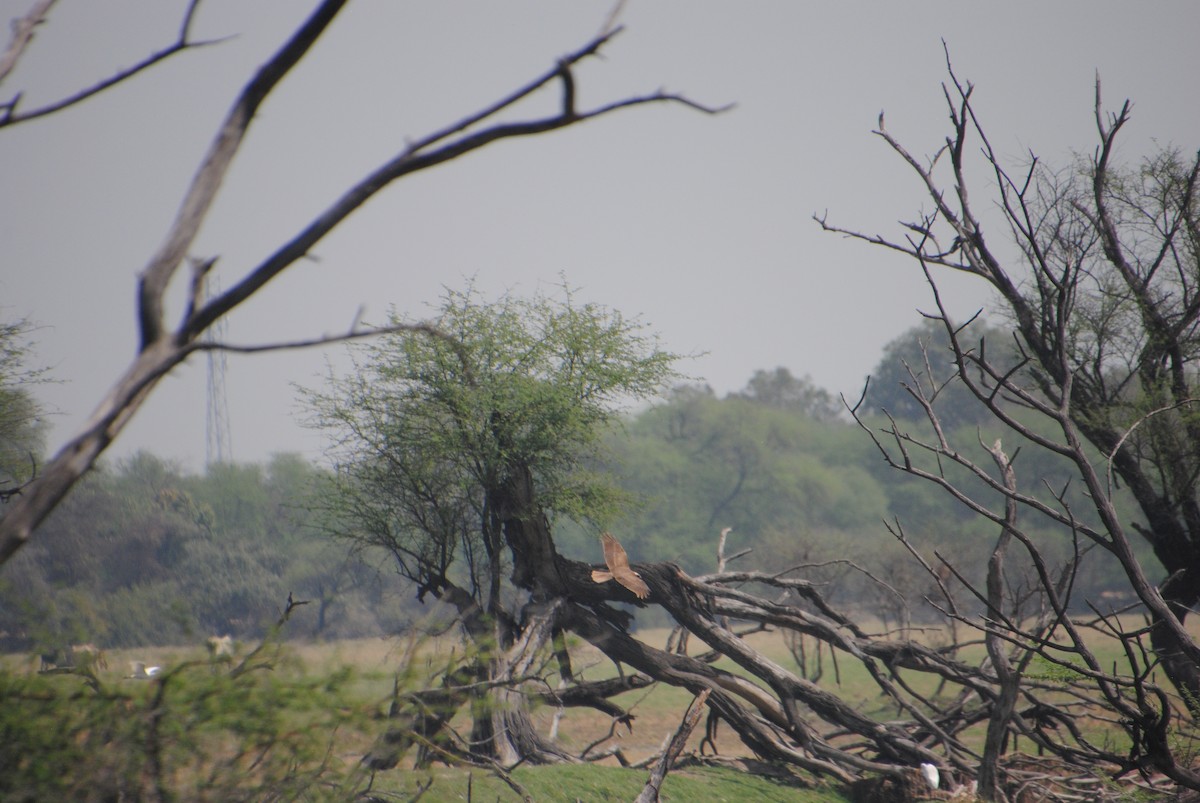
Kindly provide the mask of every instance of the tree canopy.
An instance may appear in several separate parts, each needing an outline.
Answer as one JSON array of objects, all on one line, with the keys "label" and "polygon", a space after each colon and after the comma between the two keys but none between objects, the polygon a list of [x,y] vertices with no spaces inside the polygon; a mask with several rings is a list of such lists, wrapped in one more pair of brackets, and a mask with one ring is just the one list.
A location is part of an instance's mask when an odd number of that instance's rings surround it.
[{"label": "tree canopy", "polygon": [[490,497],[516,465],[530,471],[546,514],[601,523],[613,517],[622,496],[611,477],[591,469],[621,411],[631,402],[658,394],[674,374],[675,355],[662,350],[641,322],[594,304],[577,305],[566,287],[561,298],[506,296],[494,302],[483,301],[474,290],[448,291],[428,331],[392,334],[356,348],[357,369],[346,377],[331,377],[326,389],[304,392],[313,413],[310,424],[331,434],[337,478],[336,489],[329,494],[330,510],[347,529],[344,535],[392,551],[403,574],[422,584],[445,578],[460,559],[473,586],[490,587],[500,544]]}]

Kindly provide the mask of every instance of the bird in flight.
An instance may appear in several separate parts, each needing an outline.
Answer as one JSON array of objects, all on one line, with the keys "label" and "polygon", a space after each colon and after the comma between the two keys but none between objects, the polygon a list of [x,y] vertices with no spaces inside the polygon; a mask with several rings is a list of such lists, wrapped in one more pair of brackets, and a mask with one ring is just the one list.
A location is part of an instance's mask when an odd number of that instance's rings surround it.
[{"label": "bird in flight", "polygon": [[640,599],[646,599],[649,595],[650,589],[643,579],[631,569],[627,554],[615,537],[606,532],[601,537],[605,562],[609,571],[592,570],[592,578],[595,583],[602,583],[615,579],[621,585],[629,590]]}]

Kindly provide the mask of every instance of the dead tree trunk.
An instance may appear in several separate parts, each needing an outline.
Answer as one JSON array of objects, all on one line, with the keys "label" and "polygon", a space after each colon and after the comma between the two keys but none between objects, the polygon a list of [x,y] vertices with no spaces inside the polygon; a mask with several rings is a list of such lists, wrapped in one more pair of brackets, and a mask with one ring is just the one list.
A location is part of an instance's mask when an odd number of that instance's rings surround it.
[{"label": "dead tree trunk", "polygon": [[[987,617],[993,624],[988,626],[985,637],[986,649],[998,682],[998,694],[988,722],[983,755],[979,770],[978,789],[981,798],[987,801],[1005,801],[1006,797],[1003,791],[1000,760],[1009,734],[1009,726],[1015,707],[1019,690],[1020,676],[1013,666],[998,625],[1005,615],[1004,594],[1004,565],[1005,555],[1016,524],[1017,503],[1009,496],[1005,505],[1005,522],[989,561],[986,580],[987,600]],[[1016,492],[1015,472],[998,439],[990,451],[1000,471],[1003,483],[1012,493]]]}]

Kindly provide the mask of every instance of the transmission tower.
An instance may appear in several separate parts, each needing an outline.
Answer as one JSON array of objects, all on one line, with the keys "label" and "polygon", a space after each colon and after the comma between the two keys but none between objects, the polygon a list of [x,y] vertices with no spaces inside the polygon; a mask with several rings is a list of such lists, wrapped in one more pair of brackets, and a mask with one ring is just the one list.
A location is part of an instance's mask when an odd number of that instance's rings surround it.
[{"label": "transmission tower", "polygon": [[[232,462],[232,444],[225,384],[226,353],[219,349],[209,349],[207,353],[206,455],[206,467],[210,467],[216,463]],[[213,323],[204,334],[204,340],[211,343],[220,341],[224,338],[227,326],[226,318],[222,317]],[[205,278],[205,300],[217,295],[221,292],[216,277],[210,274]]]}]

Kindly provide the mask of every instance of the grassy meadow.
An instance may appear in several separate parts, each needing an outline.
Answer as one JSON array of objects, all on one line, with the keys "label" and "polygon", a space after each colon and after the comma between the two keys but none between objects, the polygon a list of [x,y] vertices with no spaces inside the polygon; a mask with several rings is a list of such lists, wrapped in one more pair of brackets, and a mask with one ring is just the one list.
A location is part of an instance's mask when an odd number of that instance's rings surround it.
[{"label": "grassy meadow", "polygon": [[[371,638],[322,643],[291,642],[258,655],[254,679],[259,691],[245,697],[228,683],[228,668],[209,666],[202,645],[108,651],[106,668],[97,668],[100,693],[118,699],[135,720],[153,708],[158,684],[127,678],[135,660],[192,678],[174,686],[178,727],[165,737],[178,740],[172,782],[194,790],[196,799],[222,799],[241,770],[266,777],[269,767],[253,751],[283,753],[277,772],[301,761],[316,761],[339,781],[328,788],[314,774],[309,795],[336,800],[343,783],[360,789],[367,782],[357,764],[387,723],[385,715],[398,671],[405,669],[408,688],[420,688],[436,677],[456,650],[450,638],[419,641]],[[617,747],[627,762],[637,764],[657,754],[678,725],[692,697],[681,689],[657,686],[624,694],[617,701],[634,715],[632,731],[620,726],[610,740],[611,721],[590,709],[539,708],[533,713],[540,732],[548,733],[558,713],[558,742],[571,753]],[[536,800],[626,801],[634,798],[647,778],[647,769],[622,767],[612,755],[588,766],[518,767],[511,776]],[[662,794],[668,800],[842,801],[843,792],[818,784],[814,789],[782,784],[761,773],[707,766],[680,768],[669,775]],[[521,799],[505,782],[483,770],[440,767],[418,772],[408,763],[371,780],[373,790],[429,801]],[[861,710],[881,719],[897,716],[894,705],[884,702],[863,666],[842,654],[835,663],[825,652],[820,682]],[[57,695],[75,700],[86,691],[82,677],[71,674],[38,675],[38,657],[9,655],[0,659],[10,678],[26,678],[31,686],[9,686],[8,695],[25,701]],[[576,672],[588,680],[614,676],[617,668],[589,645],[576,643],[571,648]],[[779,633],[761,633],[748,637],[753,645],[781,666],[799,668]],[[715,742],[722,757],[750,757],[729,727],[721,724]],[[233,747],[245,737],[236,715],[270,721],[262,735],[250,734],[251,749]],[[1107,666],[1125,661],[1118,643],[1097,638],[1095,648]],[[1095,738],[1119,744],[1122,736],[1099,720],[1081,725]],[[937,679],[904,673],[904,680],[924,695],[937,693]],[[664,629],[639,632],[639,637],[652,646],[664,647],[669,633]],[[71,732],[76,743],[98,729],[96,723],[84,723]],[[705,731],[702,719],[686,750],[698,753]],[[984,648],[978,644],[962,650],[964,660],[978,660]],[[809,645],[809,675],[815,666],[814,646]],[[934,644],[944,635],[929,630],[927,637]],[[1051,668],[1035,664],[1032,671],[1051,674]],[[982,727],[968,737],[982,741]],[[726,658],[719,665],[738,671]],[[547,666],[547,681],[557,681]],[[285,739],[302,742],[303,751]],[[693,641],[693,654],[704,647]],[[211,721],[226,723],[212,729]]]}]

